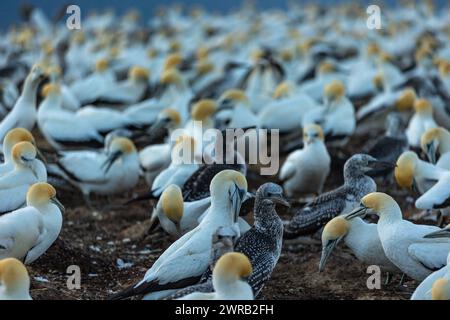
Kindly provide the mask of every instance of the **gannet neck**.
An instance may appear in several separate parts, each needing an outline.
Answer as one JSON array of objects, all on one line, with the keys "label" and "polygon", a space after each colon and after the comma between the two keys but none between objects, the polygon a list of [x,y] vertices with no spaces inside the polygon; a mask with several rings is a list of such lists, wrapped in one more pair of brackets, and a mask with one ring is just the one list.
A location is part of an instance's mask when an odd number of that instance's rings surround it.
[{"label": "gannet neck", "polygon": [[245,282],[241,280],[237,279],[231,279],[219,277],[213,277],[213,285],[217,294],[218,298],[223,299],[236,299],[236,295],[242,295],[249,291],[249,285]]},{"label": "gannet neck", "polygon": [[270,234],[275,234],[278,230],[273,227],[280,219],[277,214],[275,208],[275,204],[271,202],[265,201],[260,201],[259,202],[257,198],[255,205],[254,216],[254,220],[255,218],[254,224],[257,228],[262,230]]},{"label": "gannet neck", "polygon": [[402,212],[399,206],[396,202],[392,203],[388,203],[384,206],[383,206],[379,209],[378,214],[380,218],[378,224],[390,224],[402,221]]},{"label": "gannet neck", "polygon": [[415,175],[419,178],[424,178],[428,179],[439,180],[443,173],[447,172],[446,171],[432,164],[422,160],[418,159],[416,165]]},{"label": "gannet neck", "polygon": [[25,81],[21,98],[28,102],[33,106],[35,106],[36,102],[37,88],[38,90],[39,81],[35,80],[32,79],[30,74],[26,79]]}]

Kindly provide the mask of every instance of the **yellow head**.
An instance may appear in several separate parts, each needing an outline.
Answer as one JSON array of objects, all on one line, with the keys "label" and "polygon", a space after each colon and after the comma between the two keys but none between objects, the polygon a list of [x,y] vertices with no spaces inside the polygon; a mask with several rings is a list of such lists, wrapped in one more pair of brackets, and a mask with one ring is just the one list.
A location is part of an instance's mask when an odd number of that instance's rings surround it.
[{"label": "yellow head", "polygon": [[27,129],[21,128],[14,128],[7,133],[4,139],[4,145],[13,146],[16,144],[20,142],[25,141],[29,142],[35,145],[35,141],[33,136]]},{"label": "yellow head", "polygon": [[60,91],[60,85],[55,83],[47,83],[42,87],[41,94],[44,97],[46,97],[51,94],[59,93]]},{"label": "yellow head", "polygon": [[443,278],[439,278],[433,283],[431,291],[432,300],[450,300],[450,281],[447,279]]},{"label": "yellow head", "polygon": [[214,65],[212,62],[205,60],[200,60],[196,65],[196,67],[198,74],[203,75],[207,74],[213,71],[214,69]]},{"label": "yellow head", "polygon": [[429,114],[433,112],[433,109],[430,102],[428,100],[424,99],[417,99],[414,104],[415,113],[416,112],[420,114]]},{"label": "yellow head", "polygon": [[383,210],[391,207],[394,205],[399,206],[396,202],[392,197],[385,193],[379,192],[373,192],[361,198],[361,204],[368,209],[370,209],[378,213],[382,212]]},{"label": "yellow head", "polygon": [[282,49],[280,53],[280,58],[284,61],[292,61],[294,58],[294,51],[290,49]]},{"label": "yellow head", "polygon": [[198,121],[203,121],[207,119],[213,115],[216,111],[217,109],[217,105],[215,101],[210,99],[203,99],[194,104],[191,111],[191,116],[193,120]]},{"label": "yellow head", "polygon": [[177,68],[182,62],[183,61],[183,57],[178,53],[171,53],[166,59],[164,65],[164,70],[168,70],[173,68]]},{"label": "yellow head", "polygon": [[406,111],[412,109],[414,105],[416,98],[416,94],[414,90],[415,89],[408,88],[403,91],[398,98],[395,103],[395,107],[400,111]]},{"label": "yellow head", "polygon": [[26,267],[20,261],[15,258],[8,258],[0,260],[0,282],[4,288],[5,291],[9,293],[15,292],[18,290],[24,290],[28,293],[30,285],[30,281],[28,273]]},{"label": "yellow head", "polygon": [[373,82],[376,88],[380,89],[379,90],[383,88],[384,80],[383,74],[382,73],[378,73],[374,76],[373,81]]},{"label": "yellow head", "polygon": [[36,157],[37,152],[35,147],[31,143],[26,141],[24,141],[17,143],[12,149],[12,157],[14,161],[15,164],[25,164],[35,159]]},{"label": "yellow head", "polygon": [[373,43],[369,43],[367,47],[367,55],[370,56],[374,56],[379,54],[380,53],[380,49],[378,45],[379,44]]},{"label": "yellow head", "polygon": [[172,184],[167,187],[162,194],[160,199],[163,212],[167,218],[171,220],[173,223],[177,224],[181,221],[183,214],[183,198],[181,190],[177,185]]},{"label": "yellow head", "polygon": [[400,187],[405,188],[412,188],[414,183],[414,178],[416,166],[418,159],[417,154],[411,151],[406,151],[399,157],[396,163],[395,173],[395,177],[397,182]]},{"label": "yellow head", "polygon": [[286,81],[283,81],[277,86],[274,92],[273,97],[274,99],[278,99],[284,97],[289,96],[289,95],[292,91],[292,84]]},{"label": "yellow head", "polygon": [[246,104],[250,103],[249,102],[248,98],[243,90],[237,89],[230,89],[226,91],[220,96],[219,101],[232,100],[230,101],[237,102]]},{"label": "yellow head", "polygon": [[330,62],[322,62],[318,67],[318,73],[321,74],[331,73],[336,71],[336,68],[334,64]]},{"label": "yellow head", "polygon": [[176,109],[172,108],[167,108],[163,110],[162,110],[159,116],[163,121],[168,122],[169,125],[173,127],[176,127],[180,125],[181,123],[181,116],[179,112]]},{"label": "yellow head", "polygon": [[210,188],[211,194],[223,193],[224,190],[228,190],[231,185],[235,185],[241,190],[247,191],[247,187],[248,187],[246,178],[243,174],[237,171],[233,170],[223,170],[215,175],[211,182]]},{"label": "yellow head", "polygon": [[196,59],[198,60],[202,60],[207,58],[208,56],[209,51],[208,48],[204,47],[199,47],[196,52]]},{"label": "yellow head", "polygon": [[341,80],[335,80],[329,84],[324,87],[324,94],[327,99],[331,101],[339,99],[345,95],[345,87]]},{"label": "yellow head", "polygon": [[182,77],[178,70],[174,68],[172,68],[163,72],[162,77],[161,75],[160,82],[163,84],[178,84],[182,82]]},{"label": "yellow head", "polygon": [[311,143],[317,140],[324,141],[324,133],[322,129],[319,125],[315,124],[307,124],[303,129],[303,138],[306,143]]},{"label": "yellow head", "polygon": [[133,66],[129,71],[129,73],[128,77],[135,81],[140,81],[145,82],[149,80],[149,71],[146,69],[142,67],[137,66]]},{"label": "yellow head", "polygon": [[97,60],[95,64],[95,70],[101,72],[105,71],[108,68],[109,64],[108,60],[103,58],[98,60]]},{"label": "yellow head", "polygon": [[249,259],[244,254],[236,252],[230,252],[223,255],[217,262],[214,268],[213,273],[213,278],[219,277],[223,279],[237,279],[246,278],[250,276],[253,272],[251,263]]},{"label": "yellow head", "polygon": [[439,64],[439,72],[442,77],[448,77],[450,74],[450,62],[448,61],[441,61]]},{"label": "yellow head", "polygon": [[134,144],[130,139],[123,137],[114,137],[112,141],[111,142],[109,149],[110,153],[120,152],[121,153],[127,155],[127,154],[131,154],[137,152],[136,148]]},{"label": "yellow head", "polygon": [[421,137],[421,147],[422,149],[426,154],[427,150],[427,146],[435,140],[439,140],[441,134],[447,130],[441,127],[435,127],[437,128],[432,128],[427,130]]},{"label": "yellow head", "polygon": [[334,241],[346,236],[350,228],[348,220],[344,219],[346,218],[342,216],[337,216],[328,222],[325,226],[322,233],[322,246],[326,246],[329,242],[330,241]]},{"label": "yellow head", "polygon": [[51,200],[56,198],[56,191],[53,186],[49,184],[44,182],[39,182],[41,183],[36,183],[31,186],[28,190],[27,195],[27,205],[31,206],[38,207],[42,205],[48,204]]}]

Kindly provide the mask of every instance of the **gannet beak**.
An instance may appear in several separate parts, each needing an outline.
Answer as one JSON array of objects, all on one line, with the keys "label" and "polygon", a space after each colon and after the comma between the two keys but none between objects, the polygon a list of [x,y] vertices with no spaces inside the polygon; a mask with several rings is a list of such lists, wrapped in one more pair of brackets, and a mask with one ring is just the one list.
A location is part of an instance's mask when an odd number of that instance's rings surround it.
[{"label": "gannet beak", "polygon": [[147,132],[149,133],[147,134],[151,137],[158,134],[157,133],[162,129],[165,128],[166,123],[165,119],[159,119],[152,125],[151,125]]},{"label": "gannet beak", "polygon": [[238,221],[239,214],[241,206],[243,200],[246,195],[246,190],[244,190],[240,189],[237,185],[235,185],[235,189],[233,193],[231,194],[230,195],[230,199],[234,216],[234,222]]},{"label": "gannet beak", "polygon": [[447,228],[430,233],[424,236],[424,238],[432,239],[433,238],[450,238],[450,227],[447,227]]},{"label": "gannet beak", "polygon": [[368,209],[368,208],[362,205],[361,205],[357,207],[356,208],[344,217],[348,220],[352,219],[356,217],[364,216],[366,213]]},{"label": "gannet beak", "polygon": [[329,241],[325,247],[323,247],[321,257],[319,264],[319,272],[322,272],[326,264],[326,263],[332,252],[338,243],[341,239],[342,238],[337,238],[339,239],[331,240]]},{"label": "gannet beak", "polygon": [[105,174],[109,171],[113,164],[119,159],[122,154],[122,152],[118,151],[109,155],[105,162],[102,164],[101,168],[103,168]]},{"label": "gannet beak", "polygon": [[374,161],[369,161],[368,166],[372,169],[379,169],[377,170],[384,169],[392,169],[396,167],[396,164],[394,163],[383,161],[376,160]]},{"label": "gannet beak", "polygon": [[61,202],[55,197],[51,198],[50,201],[58,207],[63,214],[65,212],[65,208]]},{"label": "gannet beak", "polygon": [[432,164],[436,164],[436,153],[435,147],[433,142],[427,144],[427,149],[426,153],[428,158]]},{"label": "gannet beak", "polygon": [[278,204],[282,205],[286,207],[290,207],[291,206],[289,202],[285,199],[284,198],[282,194],[275,194],[268,198],[269,199],[273,202],[277,204]]}]

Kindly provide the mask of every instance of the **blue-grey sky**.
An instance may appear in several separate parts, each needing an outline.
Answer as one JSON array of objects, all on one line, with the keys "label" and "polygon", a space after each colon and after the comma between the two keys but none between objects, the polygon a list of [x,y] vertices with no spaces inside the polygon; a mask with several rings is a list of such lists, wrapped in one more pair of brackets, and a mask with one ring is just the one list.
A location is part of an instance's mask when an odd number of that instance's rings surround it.
[{"label": "blue-grey sky", "polygon": [[[87,12],[92,9],[98,9],[115,8],[116,12],[124,12],[129,8],[133,7],[139,10],[144,18],[148,18],[156,7],[175,3],[181,3],[187,6],[200,5],[205,8],[217,12],[223,12],[240,6],[243,0],[143,0],[139,1],[111,0],[55,0],[0,0],[0,28],[4,29],[13,23],[19,21],[18,7],[25,2],[41,8],[47,13],[51,15],[55,14],[63,5],[76,4],[80,6],[82,13]],[[261,8],[286,8],[287,0],[253,0]],[[350,2],[347,0],[323,0],[319,1],[330,5],[337,2]],[[381,1],[373,0],[371,1],[358,1],[365,3],[378,3]],[[385,0],[384,3],[394,3],[397,1],[391,0]],[[439,3],[444,3],[448,0],[438,0]],[[292,0],[302,2],[309,2],[311,1]],[[351,1],[356,2],[357,0]]]}]

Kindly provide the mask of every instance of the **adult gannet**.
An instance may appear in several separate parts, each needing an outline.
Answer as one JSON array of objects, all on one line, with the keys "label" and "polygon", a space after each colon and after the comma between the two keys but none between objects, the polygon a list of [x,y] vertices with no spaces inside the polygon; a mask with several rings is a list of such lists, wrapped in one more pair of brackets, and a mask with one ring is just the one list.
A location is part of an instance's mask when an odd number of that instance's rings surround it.
[{"label": "adult gannet", "polygon": [[339,242],[343,240],[350,249],[357,259],[368,265],[376,265],[381,267],[384,271],[391,272],[398,272],[399,270],[385,255],[378,233],[376,224],[368,223],[358,217],[352,217],[346,214],[334,218],[327,223],[324,228],[322,234],[322,253],[319,265],[319,271],[323,271],[326,263],[332,252]]},{"label": "adult gannet", "polygon": [[128,191],[137,184],[139,177],[139,163],[137,151],[132,141],[127,138],[121,137],[114,137],[105,153],[92,151],[72,151],[62,152],[56,164],[49,165],[49,171],[62,177],[78,188],[82,193],[87,203],[90,204],[89,197],[91,192],[103,195],[110,195]]},{"label": "adult gannet", "polygon": [[283,187],[288,197],[293,197],[298,195],[313,194],[320,194],[324,183],[330,171],[330,164],[331,160],[324,142],[324,133],[320,126],[313,124],[304,127],[303,134],[304,148],[293,152],[289,154],[280,171],[279,178],[283,183]]},{"label": "adult gannet", "polygon": [[157,204],[153,211],[151,219],[153,224],[155,219],[158,219],[163,229],[168,233],[173,236],[179,237],[195,228],[200,223],[200,218],[210,205],[210,198],[205,198],[197,201],[189,202],[184,202],[181,189],[178,185],[171,184],[163,191]]},{"label": "adult gannet", "polygon": [[0,176],[14,169],[14,165],[12,157],[12,148],[18,143],[24,141],[30,142],[32,144],[36,147],[35,141],[33,136],[27,129],[21,128],[14,128],[7,133],[3,141],[3,147],[4,163],[0,164]]},{"label": "adult gannet", "polygon": [[241,253],[234,252],[224,254],[217,262],[216,266],[214,268],[212,278],[213,286],[215,291],[212,293],[193,292],[177,300],[253,300],[254,297],[251,286],[246,281],[242,280],[252,275],[252,265],[248,257]]},{"label": "adult gannet", "polygon": [[416,280],[422,281],[435,270],[439,269],[445,266],[447,257],[450,251],[450,239],[432,239],[424,238],[424,236],[432,232],[440,230],[440,228],[432,226],[415,224],[402,218],[402,213],[400,208],[396,201],[390,196],[384,193],[378,192],[372,192],[361,199],[360,205],[349,214],[350,217],[363,216],[369,211],[376,213],[379,217],[377,225],[378,234],[385,253],[389,260],[393,263],[404,273]]},{"label": "adult gannet", "polygon": [[32,300],[29,292],[30,286],[30,278],[27,270],[23,263],[18,260],[14,258],[8,258],[0,260],[0,280],[1,284],[0,289],[0,300]]},{"label": "adult gannet", "polygon": [[284,232],[284,237],[289,239],[315,232],[335,216],[350,212],[353,208],[359,204],[360,199],[368,193],[376,191],[376,185],[372,178],[366,175],[369,171],[382,167],[393,167],[393,164],[385,163],[379,161],[371,156],[362,154],[356,154],[346,161],[343,172],[344,178],[344,185],[331,191],[324,193],[295,213],[294,217],[285,225]]},{"label": "adult gannet", "polygon": [[229,89],[220,96],[217,103],[219,109],[215,115],[215,126],[220,129],[233,128],[244,128],[256,126],[257,122],[256,116],[251,108],[251,103],[244,91],[237,89]]},{"label": "adult gannet", "polygon": [[408,125],[406,129],[406,134],[408,142],[411,147],[420,148],[420,139],[424,132],[431,128],[438,127],[433,117],[433,109],[431,105],[427,100],[423,99],[418,99],[414,105],[415,112]]},{"label": "adult gannet", "polygon": [[26,77],[22,92],[20,96],[17,100],[13,108],[4,119],[0,122],[0,141],[3,141],[4,137],[11,129],[19,127],[30,130],[34,127],[36,120],[36,101],[37,89],[39,84],[43,78],[44,74],[43,68],[39,65],[34,65],[31,70],[28,76]]},{"label": "adult gannet", "polygon": [[[450,251],[447,257],[447,262],[446,266],[434,272],[424,279],[421,283],[416,289],[411,297],[411,300],[428,300],[432,299],[432,294],[433,288],[439,292],[439,282],[436,284],[436,282],[440,280],[441,284],[444,285],[441,279],[445,279],[448,281],[450,278]],[[450,238],[450,227],[425,235],[425,238]],[[450,295],[448,295],[446,299],[450,299]],[[435,288],[435,283],[438,287]],[[441,288],[444,289],[445,285]]]},{"label": "adult gannet", "polygon": [[[421,147],[423,152],[426,153],[429,160],[432,164],[436,164],[436,166],[450,171],[450,133],[447,129],[440,127],[436,128],[432,128],[428,130],[422,135],[421,140]],[[439,153],[439,159],[435,158],[437,153]]]},{"label": "adult gannet", "polygon": [[247,191],[247,181],[241,173],[231,170],[224,170],[217,174],[211,182],[211,205],[200,224],[195,228],[181,237],[175,242],[161,255],[147,272],[142,280],[112,297],[114,299],[121,299],[136,295],[143,295],[148,299],[162,298],[171,294],[175,290],[194,284],[199,280],[204,271],[208,268],[210,256],[212,235],[220,227],[233,227],[237,221],[242,200]]},{"label": "adult gannet", "polygon": [[6,173],[0,177],[0,196],[3,200],[0,206],[0,213],[3,213],[18,209],[20,207],[25,204],[27,191],[32,184],[39,182],[45,182],[47,179],[47,174],[45,166],[40,160],[36,159],[37,152],[35,147],[30,142],[22,141],[15,145],[12,150],[12,160],[14,169]]},{"label": "adult gannet", "polygon": [[345,88],[342,81],[333,81],[325,86],[324,91],[324,106],[316,108],[307,113],[303,119],[303,124],[304,126],[311,123],[315,123],[320,125],[325,133],[326,141],[338,145],[345,144],[348,139],[354,132],[356,125],[354,108],[352,103],[345,96]]},{"label": "adult gannet", "polygon": [[12,257],[22,260],[26,264],[30,264],[42,255],[48,249],[58,236],[62,225],[62,212],[64,208],[57,198],[55,189],[50,185],[46,183],[36,183],[29,188],[26,197],[26,207],[11,212],[4,215],[0,216],[0,259]]}]

